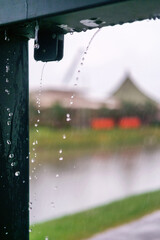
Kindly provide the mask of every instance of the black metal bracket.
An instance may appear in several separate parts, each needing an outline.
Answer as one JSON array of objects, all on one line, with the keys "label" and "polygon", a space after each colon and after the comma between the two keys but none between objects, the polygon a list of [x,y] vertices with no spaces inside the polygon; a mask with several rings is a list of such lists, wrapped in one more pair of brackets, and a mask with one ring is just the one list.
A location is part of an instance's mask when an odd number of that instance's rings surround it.
[{"label": "black metal bracket", "polygon": [[34,50],[34,57],[36,61],[41,61],[45,62],[52,61],[58,61],[62,59],[63,55],[63,51],[64,35],[62,34],[56,34],[50,31],[43,30],[39,30],[37,34],[37,39],[35,39]]}]

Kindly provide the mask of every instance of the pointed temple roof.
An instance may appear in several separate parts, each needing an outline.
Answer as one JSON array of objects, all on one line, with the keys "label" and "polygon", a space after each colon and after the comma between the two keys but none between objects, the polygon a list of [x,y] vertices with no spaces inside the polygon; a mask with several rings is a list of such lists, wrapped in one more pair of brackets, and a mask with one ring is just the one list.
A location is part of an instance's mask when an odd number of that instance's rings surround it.
[{"label": "pointed temple roof", "polygon": [[125,79],[118,89],[112,94],[111,98],[119,102],[128,102],[136,104],[146,104],[144,103],[149,102],[153,104],[157,104],[154,100],[149,97],[138,88],[128,74]]}]

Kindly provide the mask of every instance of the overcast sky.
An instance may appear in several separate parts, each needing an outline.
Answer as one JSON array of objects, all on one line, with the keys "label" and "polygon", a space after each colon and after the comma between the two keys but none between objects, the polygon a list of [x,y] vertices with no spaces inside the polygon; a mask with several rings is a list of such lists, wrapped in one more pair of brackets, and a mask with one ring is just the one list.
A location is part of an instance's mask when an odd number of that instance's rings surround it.
[{"label": "overcast sky", "polygon": [[[43,82],[43,89],[54,88],[73,88],[78,68],[81,68],[80,78],[78,84],[77,89],[84,89],[87,95],[101,98],[109,95],[116,89],[123,79],[127,72],[129,73],[137,85],[141,89],[150,96],[160,100],[160,20],[147,20],[143,21],[121,25],[117,25],[113,27],[103,27],[95,37],[89,49],[88,53],[85,57],[84,65],[80,67],[80,61],[82,57],[82,54],[91,38],[96,30],[90,30],[84,33],[65,34],[64,49],[64,58],[59,62],[50,62],[45,66]],[[38,88],[40,83],[40,77],[43,63],[34,61],[33,56],[33,41],[30,41],[30,90]]]}]

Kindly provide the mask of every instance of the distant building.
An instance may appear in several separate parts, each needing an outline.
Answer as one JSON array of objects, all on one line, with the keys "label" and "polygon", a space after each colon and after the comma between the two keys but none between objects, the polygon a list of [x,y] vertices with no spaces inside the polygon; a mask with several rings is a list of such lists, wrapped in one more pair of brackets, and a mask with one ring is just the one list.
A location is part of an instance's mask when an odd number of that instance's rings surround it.
[{"label": "distant building", "polygon": [[[56,89],[53,89],[49,90],[44,90],[41,95],[41,107],[44,108],[48,108],[58,103],[59,104],[64,107],[66,108],[70,108],[71,107],[77,109],[98,109],[101,107],[102,103],[86,98],[84,94],[83,93],[79,91],[63,90]],[[36,99],[38,95],[38,92],[34,91],[30,93],[30,102],[32,102],[32,104],[36,105]]]},{"label": "distant building", "polygon": [[157,105],[157,103],[143,92],[138,88],[134,82],[130,77],[128,74],[125,79],[115,92],[114,91],[111,97],[107,99],[107,102],[113,105],[113,107],[117,108],[122,102],[125,102],[138,105],[144,105],[147,103],[151,103]]}]

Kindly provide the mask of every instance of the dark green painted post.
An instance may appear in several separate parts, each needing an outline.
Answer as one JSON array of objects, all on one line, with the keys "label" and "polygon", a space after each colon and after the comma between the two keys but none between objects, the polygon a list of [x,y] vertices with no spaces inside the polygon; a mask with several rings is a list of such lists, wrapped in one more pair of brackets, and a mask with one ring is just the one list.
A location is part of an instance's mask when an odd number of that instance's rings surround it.
[{"label": "dark green painted post", "polygon": [[21,37],[9,36],[9,38],[1,35],[0,44],[0,240],[29,240],[29,235],[28,231],[29,225],[29,218],[28,209],[29,195],[28,197],[29,189],[29,168],[28,157],[29,149],[28,142],[29,144],[28,113],[28,39]]}]

